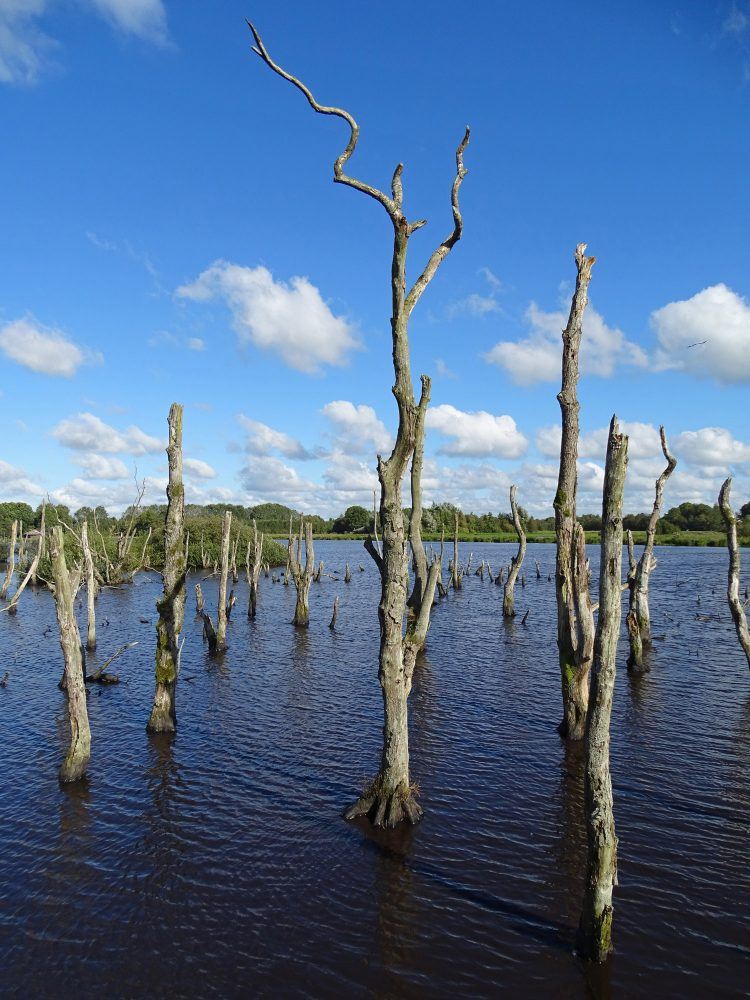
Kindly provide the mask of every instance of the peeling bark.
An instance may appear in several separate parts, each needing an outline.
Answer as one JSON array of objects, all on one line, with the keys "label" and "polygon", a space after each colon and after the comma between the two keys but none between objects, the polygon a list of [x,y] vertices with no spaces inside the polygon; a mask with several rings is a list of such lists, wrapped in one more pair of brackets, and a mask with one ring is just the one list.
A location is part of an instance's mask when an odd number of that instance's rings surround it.
[{"label": "peeling bark", "polygon": [[84,777],[90,758],[91,738],[87,710],[80,636],[74,610],[74,602],[78,581],[71,578],[77,575],[68,571],[65,555],[62,527],[58,525],[52,529],[51,552],[54,597],[59,630],[60,644],[64,661],[64,675],[71,733],[70,747],[59,771],[59,780],[63,783],[74,782]]},{"label": "peeling bark", "polygon": [[186,564],[184,538],[184,498],[182,442],[183,406],[173,402],[168,415],[169,440],[167,450],[169,472],[167,491],[167,507],[165,531],[165,558],[163,574],[163,594],[157,605],[158,612],[155,675],[155,697],[146,729],[149,733],[174,732],[176,727],[175,693],[180,666],[180,635],[184,623]]},{"label": "peeling bark", "polygon": [[512,485],[510,489],[510,500],[513,522],[519,541],[519,547],[517,553],[512,559],[504,590],[503,609],[503,616],[507,619],[513,618],[515,614],[514,603],[514,590],[515,582],[524,560],[526,548],[526,536],[521,523],[516,498],[516,486]]},{"label": "peeling bark", "polygon": [[571,739],[583,739],[588,698],[588,676],[591,661],[585,658],[586,651],[578,640],[581,627],[576,614],[575,581],[581,578],[581,567],[576,565],[576,554],[581,548],[576,544],[577,526],[576,515],[579,412],[577,389],[583,318],[588,296],[588,287],[595,258],[585,256],[586,244],[577,245],[575,253],[577,276],[568,322],[563,332],[562,385],[558,397],[562,418],[562,434],[558,486],[554,501],[556,540],[557,546],[556,561],[557,636],[563,707],[563,718],[558,728],[561,736]]},{"label": "peeling bark", "polygon": [[739,641],[745,654],[750,668],[750,633],[745,612],[739,596],[740,586],[740,553],[737,538],[737,528],[736,517],[731,507],[730,498],[732,477],[729,477],[722,485],[718,500],[720,509],[725,525],[730,562],[729,560],[727,595],[728,602]]},{"label": "peeling bark", "polygon": [[597,625],[590,699],[586,722],[584,804],[588,847],[583,902],[577,940],[577,950],[583,958],[602,963],[612,951],[613,888],[617,881],[617,840],[615,832],[609,753],[611,708],[615,681],[617,649],[621,620],[622,507],[627,463],[628,438],[620,433],[617,420],[613,417],[610,427],[605,473],[601,538],[599,616]]}]

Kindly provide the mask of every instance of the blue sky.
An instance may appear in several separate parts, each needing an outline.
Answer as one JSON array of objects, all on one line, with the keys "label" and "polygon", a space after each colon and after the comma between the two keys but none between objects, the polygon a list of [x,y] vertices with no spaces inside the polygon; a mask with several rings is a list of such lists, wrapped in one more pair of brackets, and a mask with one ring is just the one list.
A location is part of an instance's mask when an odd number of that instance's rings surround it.
[{"label": "blue sky", "polygon": [[2,265],[0,269],[0,397],[5,429],[0,457],[0,495],[37,503],[45,493],[74,508],[101,503],[117,511],[133,497],[133,468],[148,479],[147,501],[164,499],[166,414],[173,399],[184,403],[189,500],[255,503],[270,500],[331,514],[371,497],[376,450],[387,448],[395,421],[389,331],[390,224],[379,204],[332,181],[332,163],[349,137],[342,121],[315,115],[301,96],[253,55],[243,17],[253,17],[272,56],[309,85],[320,101],[345,106],[361,124],[361,138],[349,169],[359,178],[387,189],[394,164],[403,160],[406,214],[430,221],[409,243],[412,276],[451,229],[449,193],[464,125],[473,126],[461,196],[465,232],[415,310],[411,330],[413,370],[433,375],[425,480],[426,500],[449,500],[473,510],[506,510],[509,483],[518,482],[520,503],[536,513],[549,514],[556,476],[560,339],[575,273],[572,251],[583,240],[596,257],[584,337],[580,510],[600,507],[605,425],[615,410],[632,435],[627,506],[648,509],[662,460],[656,430],[664,422],[679,464],[667,490],[667,506],[687,500],[714,502],[722,478],[732,470],[738,506],[750,487],[750,433],[746,421],[750,358],[750,196],[750,4],[747,0],[661,3],[404,3],[396,21],[386,6],[178,0],[0,0],[0,74]]}]

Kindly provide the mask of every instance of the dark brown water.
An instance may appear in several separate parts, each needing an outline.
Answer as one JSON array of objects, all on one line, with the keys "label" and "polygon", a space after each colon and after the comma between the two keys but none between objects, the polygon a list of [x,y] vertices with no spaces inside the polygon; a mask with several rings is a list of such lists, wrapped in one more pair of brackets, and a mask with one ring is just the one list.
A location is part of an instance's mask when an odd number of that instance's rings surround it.
[{"label": "dark brown water", "polygon": [[[152,696],[156,577],[142,575],[133,587],[103,592],[98,603],[100,659],[134,638],[141,643],[117,662],[121,685],[89,692],[93,748],[88,784],[61,790],[55,775],[67,741],[66,703],[56,684],[62,669],[52,601],[47,592],[25,594],[17,619],[0,614],[0,639],[11,682],[0,694],[4,762],[0,791],[0,991],[15,996],[163,996],[532,997],[745,996],[750,986],[750,677],[724,601],[726,552],[708,549],[662,549],[651,587],[655,647],[650,675],[636,682],[627,676],[621,642],[613,723],[612,762],[620,867],[615,916],[616,955],[603,970],[586,970],[572,953],[586,843],[581,821],[581,754],[563,745],[555,732],[561,706],[556,661],[552,546],[529,546],[525,588],[517,587],[517,610],[532,609],[526,627],[501,620],[502,589],[472,576],[436,608],[426,656],[417,669],[411,700],[412,768],[426,816],[417,829],[385,834],[342,822],[338,815],[377,766],[382,716],[377,674],[377,573],[358,543],[321,543],[315,550],[342,577],[346,559],[355,567],[353,579],[312,584],[310,632],[292,629],[294,589],[263,579],[257,621],[247,622],[245,583],[240,583],[224,661],[206,658],[199,624],[188,614],[175,742],[147,737],[144,729]],[[462,545],[497,568],[512,546]],[[338,632],[327,629],[334,595],[341,596]],[[216,603],[216,583],[205,581],[206,603]],[[542,562],[543,580],[535,580],[533,558]]]}]

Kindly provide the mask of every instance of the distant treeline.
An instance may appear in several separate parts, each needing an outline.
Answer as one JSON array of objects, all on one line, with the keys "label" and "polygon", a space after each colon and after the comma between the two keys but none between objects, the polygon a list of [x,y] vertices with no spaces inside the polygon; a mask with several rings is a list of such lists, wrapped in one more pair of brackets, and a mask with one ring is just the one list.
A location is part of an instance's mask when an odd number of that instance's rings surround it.
[{"label": "distant treeline", "polygon": [[[301,513],[281,504],[266,503],[247,507],[226,504],[186,505],[186,529],[191,532],[191,545],[198,544],[202,532],[213,548],[217,544],[219,519],[225,510],[232,510],[234,529],[250,528],[254,519],[259,531],[268,536],[285,537],[288,533],[290,517],[297,523]],[[510,512],[477,514],[464,512],[450,503],[432,504],[423,511],[422,528],[426,535],[439,535],[444,528],[446,537],[452,537],[457,515],[460,535],[473,535],[514,533]],[[670,536],[684,532],[724,532],[724,525],[717,505],[685,503],[670,509],[659,521],[657,534]],[[373,512],[354,504],[334,519],[306,513],[305,518],[311,520],[314,534],[366,535],[373,532]],[[82,507],[73,513],[64,505],[47,504],[48,525],[56,518],[69,524],[96,521],[103,532],[114,533],[130,522],[132,511],[127,509],[121,517],[111,517],[104,507]],[[13,519],[23,521],[25,530],[39,527],[41,504],[35,510],[25,502],[0,502],[0,539],[8,537]],[[143,506],[137,511],[134,523],[137,532],[141,533],[151,528],[156,541],[164,524],[166,505]],[[534,518],[520,507],[521,518],[527,533],[554,532],[554,517]],[[641,531],[646,530],[649,514],[628,514],[623,518],[625,530]],[[744,537],[750,536],[750,503],[745,503],[738,513],[740,534]],[[600,531],[601,516],[583,513],[578,518],[586,531]],[[410,511],[406,507],[403,514],[408,521]]]}]

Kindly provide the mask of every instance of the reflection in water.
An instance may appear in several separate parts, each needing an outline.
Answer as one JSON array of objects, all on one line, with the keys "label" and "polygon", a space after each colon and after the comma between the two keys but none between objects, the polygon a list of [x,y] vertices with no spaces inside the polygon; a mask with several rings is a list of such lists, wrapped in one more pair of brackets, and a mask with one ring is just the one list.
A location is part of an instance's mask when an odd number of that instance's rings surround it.
[{"label": "reflection in water", "polygon": [[[247,584],[240,582],[225,655],[208,658],[199,620],[187,614],[175,738],[145,735],[145,722],[153,695],[154,601],[161,587],[158,575],[140,574],[134,586],[102,591],[99,600],[101,658],[134,639],[140,642],[121,663],[119,686],[90,692],[92,755],[88,784],[58,787],[57,768],[70,738],[64,696],[55,688],[62,664],[51,597],[44,590],[27,596],[16,619],[0,615],[0,641],[10,657],[10,686],[0,691],[0,719],[9,769],[0,792],[0,948],[5,992],[21,995],[277,995],[419,997],[692,995],[700,981],[717,996],[745,992],[750,962],[745,936],[750,899],[744,863],[750,832],[750,697],[722,596],[726,562],[721,550],[661,550],[651,595],[654,630],[667,636],[654,650],[651,672],[641,679],[627,676],[623,633],[613,709],[612,763],[621,883],[615,896],[616,957],[603,969],[584,968],[573,956],[586,849],[582,815],[583,745],[564,745],[556,734],[560,696],[555,637],[554,546],[530,546],[526,588],[516,588],[517,617],[502,621],[502,588],[473,575],[436,605],[425,652],[418,658],[410,701],[412,768],[426,815],[422,825],[386,833],[340,820],[340,812],[378,765],[383,708],[377,674],[379,578],[370,561],[344,585],[343,565],[362,562],[360,543],[320,542],[320,554],[333,573],[312,588],[310,629],[292,628],[294,589],[262,579],[257,619],[246,619]],[[506,566],[516,544],[473,545],[474,559]],[[207,607],[217,607],[217,580],[201,580]],[[687,597],[701,580],[703,622]],[[340,600],[337,631],[327,628],[335,596]]]}]

